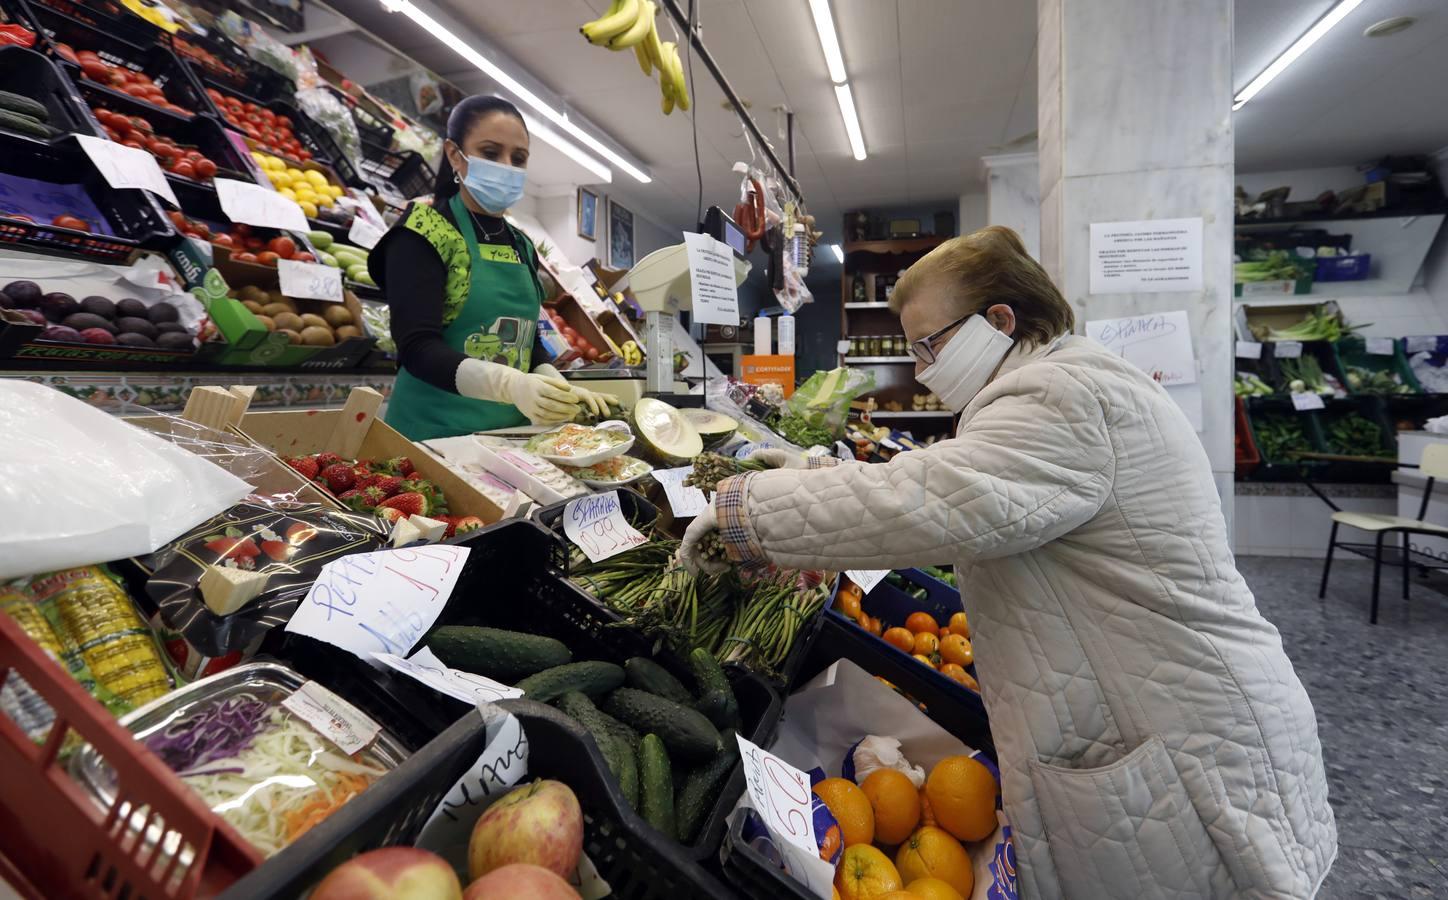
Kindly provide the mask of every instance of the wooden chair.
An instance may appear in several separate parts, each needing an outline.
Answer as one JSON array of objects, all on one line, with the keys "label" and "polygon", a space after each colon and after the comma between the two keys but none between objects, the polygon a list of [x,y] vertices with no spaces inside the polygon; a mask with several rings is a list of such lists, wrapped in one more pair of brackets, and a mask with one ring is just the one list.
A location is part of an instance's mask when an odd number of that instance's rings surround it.
[{"label": "wooden chair", "polygon": [[[1323,497],[1333,509],[1332,524],[1319,594],[1320,598],[1325,596],[1335,548],[1339,548],[1374,560],[1370,623],[1377,624],[1381,567],[1385,562],[1391,566],[1401,566],[1403,570],[1402,593],[1405,600],[1409,598],[1410,568],[1414,566],[1425,568],[1448,568],[1441,560],[1409,549],[1409,536],[1419,534],[1448,537],[1448,526],[1427,522],[1425,518],[1436,479],[1448,477],[1448,443],[1434,443],[1425,447],[1418,469],[1427,477],[1417,518],[1343,511]],[[1344,525],[1375,535],[1373,543],[1338,542],[1338,528]],[[1384,538],[1394,534],[1401,535],[1401,547],[1388,546],[1389,558],[1384,558]]]}]

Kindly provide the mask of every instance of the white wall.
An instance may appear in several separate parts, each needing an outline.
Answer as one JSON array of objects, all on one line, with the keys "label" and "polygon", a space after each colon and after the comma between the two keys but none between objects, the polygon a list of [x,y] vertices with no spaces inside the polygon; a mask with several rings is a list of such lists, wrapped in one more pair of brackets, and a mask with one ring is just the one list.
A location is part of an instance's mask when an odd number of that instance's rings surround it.
[{"label": "white wall", "polygon": [[990,224],[987,213],[987,196],[983,193],[961,195],[959,199],[958,220],[958,234],[963,236],[971,233]]},{"label": "white wall", "polygon": [[[550,187],[546,194],[532,198],[534,205],[533,214],[571,265],[580,266],[595,258],[606,264],[607,206],[607,194],[600,190],[594,241],[579,237],[577,223],[577,190],[563,195]],[[682,227],[673,229],[667,228],[651,218],[647,218],[633,205],[627,206],[634,213],[635,261],[659,248],[679,243],[682,239]]]}]

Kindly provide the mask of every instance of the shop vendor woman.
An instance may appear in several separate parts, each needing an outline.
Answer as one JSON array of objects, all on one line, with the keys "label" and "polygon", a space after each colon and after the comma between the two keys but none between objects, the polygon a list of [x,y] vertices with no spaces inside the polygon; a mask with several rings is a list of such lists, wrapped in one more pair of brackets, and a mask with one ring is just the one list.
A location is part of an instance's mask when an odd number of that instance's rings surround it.
[{"label": "shop vendor woman", "polygon": [[709,567],[698,550],[700,539],[716,529],[735,565],[769,562],[796,569],[871,570],[954,563],[973,627],[977,672],[999,758],[1004,809],[1015,836],[1022,898],[1309,898],[1316,893],[1337,853],[1336,835],[1313,708],[1272,624],[1264,619],[1235,564],[1208,458],[1185,414],[1150,376],[1087,338],[1073,335],[1073,310],[1011,230],[993,227],[945,243],[906,271],[891,296],[922,382],[961,418],[955,436],[879,465],[852,463],[807,469],[805,459],[764,450],[777,469],[720,481],[713,505],[691,524],[680,551],[686,566]]},{"label": "shop vendor woman", "polygon": [[387,423],[412,440],[423,440],[527,424],[555,424],[572,420],[582,407],[602,417],[616,399],[569,384],[549,365],[529,366],[543,295],[536,248],[503,214],[523,196],[530,138],[521,114],[510,102],[491,96],[472,96],[459,103],[449,115],[445,148],[431,202],[414,202],[370,254],[370,273],[387,296],[400,367],[386,416]]}]

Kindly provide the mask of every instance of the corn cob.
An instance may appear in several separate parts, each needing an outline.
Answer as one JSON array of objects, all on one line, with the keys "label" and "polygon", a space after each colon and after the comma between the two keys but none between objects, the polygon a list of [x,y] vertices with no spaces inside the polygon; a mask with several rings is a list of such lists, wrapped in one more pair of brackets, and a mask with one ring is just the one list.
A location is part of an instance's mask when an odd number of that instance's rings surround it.
[{"label": "corn cob", "polygon": [[63,652],[59,639],[49,623],[30,597],[16,589],[7,587],[0,587],[0,610],[12,618],[31,639],[57,661],[63,660]]},{"label": "corn cob", "polygon": [[125,591],[95,567],[83,567],[36,578],[31,588],[39,602],[50,607],[60,631],[77,645],[86,664],[99,684],[128,704],[137,706],[170,692],[170,683],[149,630],[139,617]]}]

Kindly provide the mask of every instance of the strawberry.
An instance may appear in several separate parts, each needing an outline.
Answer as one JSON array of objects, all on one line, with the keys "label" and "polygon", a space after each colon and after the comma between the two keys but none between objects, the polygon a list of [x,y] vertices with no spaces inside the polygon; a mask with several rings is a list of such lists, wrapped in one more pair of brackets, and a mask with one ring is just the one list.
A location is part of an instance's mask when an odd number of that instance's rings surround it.
[{"label": "strawberry", "polygon": [[374,474],[370,474],[363,477],[359,477],[356,483],[356,490],[364,490],[375,485],[387,476]]},{"label": "strawberry", "polygon": [[456,535],[466,534],[483,528],[485,523],[478,516],[466,515],[455,518],[451,530]]},{"label": "strawberry", "polygon": [[432,517],[441,522],[447,525],[444,537],[449,538],[453,537],[455,532],[457,517],[446,514],[439,514]]},{"label": "strawberry", "polygon": [[386,497],[391,497],[397,494],[401,491],[403,480],[396,476],[373,476],[376,480],[372,486],[382,491]]},{"label": "strawberry", "polygon": [[321,471],[321,477],[326,483],[329,489],[336,493],[344,492],[353,488],[356,484],[356,476],[351,467],[339,463],[327,467]]},{"label": "strawberry", "polygon": [[290,555],[292,551],[291,545],[286,542],[277,540],[263,540],[260,546],[261,551],[274,561],[285,561]]},{"label": "strawberry", "polygon": [[428,509],[428,502],[426,497],[416,492],[406,492],[385,499],[378,505],[379,509],[396,509],[405,516],[418,515],[427,515]]},{"label": "strawberry", "polygon": [[231,559],[239,561],[254,559],[261,551],[250,538],[242,538],[226,536],[221,536],[206,542],[205,547],[209,550],[218,554],[218,560]]},{"label": "strawberry", "polygon": [[405,477],[410,477],[415,471],[412,461],[406,457],[401,457],[400,462],[398,466],[400,474]]},{"label": "strawberry", "polygon": [[286,463],[296,471],[309,480],[315,479],[318,475],[320,471],[320,467],[315,459],[310,457],[297,457],[286,460]]},{"label": "strawberry", "polygon": [[388,497],[378,487],[375,486],[364,489],[361,493],[363,501],[369,509],[374,508],[382,503]]},{"label": "strawberry", "polygon": [[[295,522],[287,528],[285,534],[286,540],[292,544],[299,545],[317,536],[317,528],[302,522]],[[345,493],[341,496],[346,497]]]},{"label": "strawberry", "polygon": [[324,452],[317,455],[315,459],[320,469],[325,469],[333,465],[336,465],[344,462],[340,456],[331,452]]},{"label": "strawberry", "polygon": [[384,507],[374,510],[375,514],[379,517],[390,523],[394,523],[406,517],[404,513],[397,509]]}]

